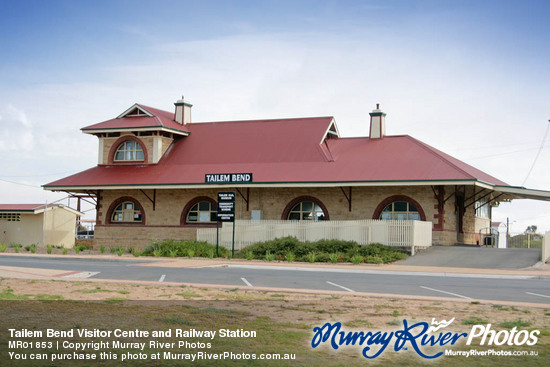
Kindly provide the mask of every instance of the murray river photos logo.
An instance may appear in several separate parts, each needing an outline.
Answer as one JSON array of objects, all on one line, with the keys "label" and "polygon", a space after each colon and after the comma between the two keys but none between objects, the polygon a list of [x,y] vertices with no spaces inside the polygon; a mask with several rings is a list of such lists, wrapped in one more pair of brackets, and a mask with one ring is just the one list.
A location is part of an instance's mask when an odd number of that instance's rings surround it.
[{"label": "murray river photos logo", "polygon": [[444,320],[437,321],[433,318],[431,324],[424,322],[409,323],[405,318],[403,322],[403,329],[391,331],[344,331],[340,322],[331,323],[327,322],[322,326],[313,328],[314,334],[310,345],[315,348],[325,343],[336,350],[344,346],[358,346],[362,348],[361,353],[365,358],[373,359],[381,355],[387,348],[392,346],[395,352],[412,348],[419,356],[428,359],[438,358],[444,354],[443,350],[432,354],[424,351],[428,347],[437,347],[452,346],[462,339],[466,339],[466,345],[470,345],[475,340],[479,340],[480,345],[494,345],[499,346],[504,345],[517,346],[526,345],[531,346],[537,343],[540,331],[536,330],[529,331],[525,330],[519,330],[515,327],[511,330],[504,330],[496,331],[491,328],[491,324],[481,325],[474,325],[469,333],[460,333],[443,330],[453,323],[454,318],[448,321]]}]

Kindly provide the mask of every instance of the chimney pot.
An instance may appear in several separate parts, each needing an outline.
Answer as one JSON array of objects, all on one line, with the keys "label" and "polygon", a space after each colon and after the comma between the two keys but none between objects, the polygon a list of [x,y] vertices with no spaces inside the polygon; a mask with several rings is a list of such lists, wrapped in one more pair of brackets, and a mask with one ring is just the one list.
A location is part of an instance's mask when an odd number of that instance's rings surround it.
[{"label": "chimney pot", "polygon": [[184,100],[183,96],[183,94],[181,99],[174,103],[175,107],[175,109],[174,120],[182,125],[185,124],[191,123],[191,110],[192,104],[189,103]]},{"label": "chimney pot", "polygon": [[378,102],[376,105],[376,109],[370,113],[370,131],[369,135],[370,139],[380,139],[384,137],[385,133],[385,118],[386,114],[380,110],[380,105]]}]

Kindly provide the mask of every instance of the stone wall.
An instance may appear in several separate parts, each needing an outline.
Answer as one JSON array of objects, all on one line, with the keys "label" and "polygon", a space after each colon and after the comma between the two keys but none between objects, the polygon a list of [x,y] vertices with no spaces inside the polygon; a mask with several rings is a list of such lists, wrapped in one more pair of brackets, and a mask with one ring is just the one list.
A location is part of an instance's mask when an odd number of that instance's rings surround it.
[{"label": "stone wall", "polygon": [[[101,190],[100,205],[98,212],[98,221],[95,233],[95,242],[107,245],[117,245],[143,247],[151,238],[162,239],[195,239],[197,225],[181,225],[182,211],[188,202],[199,196],[206,196],[216,201],[218,191],[234,191],[230,187],[226,189],[182,189],[156,190],[156,196],[152,190]],[[434,192],[430,186],[397,186],[393,187],[353,187],[352,192],[352,207],[350,212],[347,198],[339,187],[315,188],[250,188],[248,211],[245,199],[236,193],[236,219],[251,219],[252,210],[263,210],[263,220],[280,220],[285,209],[292,200],[302,196],[312,196],[324,204],[331,220],[373,219],[374,212],[381,202],[394,195],[406,196],[416,201],[424,211],[427,221],[438,222],[437,201],[434,196]],[[111,203],[122,197],[130,197],[138,201],[145,214],[145,225],[108,225],[107,213]],[[434,230],[434,244],[453,245],[457,240],[455,210],[455,202],[452,198],[445,203],[443,227],[439,230]],[[464,240],[475,244],[475,222],[473,209],[468,208],[464,220]],[[242,194],[246,197],[247,189],[241,189]],[[344,191],[349,195],[349,187],[344,187]],[[153,197],[155,202],[153,211]]]}]

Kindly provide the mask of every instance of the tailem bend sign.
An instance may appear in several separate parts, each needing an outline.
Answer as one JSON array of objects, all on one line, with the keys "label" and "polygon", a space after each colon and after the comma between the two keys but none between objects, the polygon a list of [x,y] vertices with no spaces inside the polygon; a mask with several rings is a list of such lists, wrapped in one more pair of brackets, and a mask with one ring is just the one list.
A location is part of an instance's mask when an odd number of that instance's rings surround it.
[{"label": "tailem bend sign", "polygon": [[253,177],[252,173],[233,173],[231,174],[205,174],[205,183],[244,183],[253,182]]}]

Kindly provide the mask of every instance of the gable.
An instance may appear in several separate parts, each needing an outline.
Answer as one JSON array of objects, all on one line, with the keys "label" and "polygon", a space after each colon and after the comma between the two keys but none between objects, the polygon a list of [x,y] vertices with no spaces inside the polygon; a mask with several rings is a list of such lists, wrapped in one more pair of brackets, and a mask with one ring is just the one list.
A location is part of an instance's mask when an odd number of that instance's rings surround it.
[{"label": "gable", "polygon": [[136,103],[118,116],[117,115],[117,119],[128,117],[154,117],[154,115],[141,106]]}]

